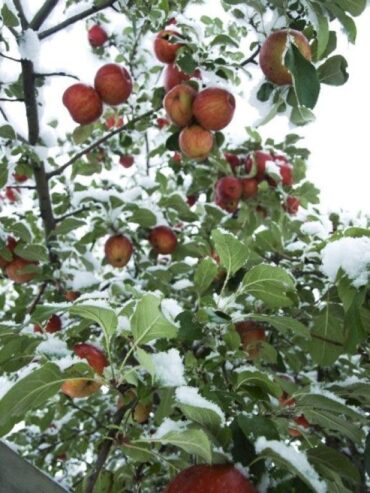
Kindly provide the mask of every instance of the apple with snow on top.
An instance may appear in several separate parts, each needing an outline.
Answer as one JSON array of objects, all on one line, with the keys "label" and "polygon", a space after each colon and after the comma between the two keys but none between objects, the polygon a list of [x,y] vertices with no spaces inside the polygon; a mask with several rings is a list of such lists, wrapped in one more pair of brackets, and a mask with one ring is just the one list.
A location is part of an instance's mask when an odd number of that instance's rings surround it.
[{"label": "apple with snow on top", "polygon": [[113,106],[124,103],[129,97],[132,91],[132,81],[129,72],[123,67],[117,64],[109,63],[100,68],[95,75],[94,84],[95,89],[104,103]]},{"label": "apple with snow on top", "polygon": [[193,465],[182,471],[174,477],[163,493],[257,493],[257,491],[252,483],[237,469],[232,465],[219,465],[221,464],[209,465],[204,464],[200,465]]},{"label": "apple with snow on top", "polygon": [[35,266],[36,262],[31,261],[21,258],[17,257],[9,263],[6,267],[6,273],[9,279],[17,283],[21,284],[26,283],[30,281],[35,277],[36,273],[33,269],[30,269],[31,266]]},{"label": "apple with snow on top", "polygon": [[247,174],[251,173],[253,169],[255,169],[255,173],[252,177],[257,179],[258,183],[264,180],[266,171],[266,165],[267,161],[274,161],[273,157],[270,153],[259,150],[257,150],[248,154],[245,160],[245,170]]},{"label": "apple with snow on top", "polygon": [[227,176],[219,179],[216,184],[215,190],[218,197],[222,200],[228,201],[231,200],[239,200],[241,196],[242,192],[242,188],[241,183],[239,179],[232,176]]},{"label": "apple with snow on top", "polygon": [[208,130],[219,131],[226,127],[231,121],[233,117],[235,109],[235,98],[231,93],[224,89],[215,87],[211,87],[203,90],[196,96],[193,106],[193,110],[194,116],[197,121],[204,129]]},{"label": "apple with snow on top", "polygon": [[253,197],[257,195],[258,191],[258,182],[256,178],[241,178],[240,180],[242,191],[242,199],[248,199]]},{"label": "apple with snow on top", "polygon": [[119,161],[119,162],[122,166],[126,168],[130,168],[134,163],[134,157],[131,155],[121,155]]},{"label": "apple with snow on top", "polygon": [[151,245],[156,252],[160,254],[169,254],[173,253],[176,249],[177,245],[177,239],[176,235],[173,230],[169,227],[164,225],[160,225],[155,227],[151,230],[148,238]]},{"label": "apple with snow on top", "polygon": [[179,137],[179,146],[182,153],[190,159],[203,160],[207,158],[212,151],[214,140],[213,134],[199,125],[193,124],[193,125],[183,128]]},{"label": "apple with snow on top", "polygon": [[132,255],[133,251],[133,247],[131,241],[125,236],[121,234],[117,234],[108,238],[105,244],[104,250],[105,252],[105,257],[108,263],[114,267],[124,267],[129,261]]},{"label": "apple with snow on top", "polygon": [[163,30],[157,34],[154,43],[154,51],[156,56],[158,60],[169,65],[175,61],[177,51],[184,45],[175,40],[181,36],[178,32],[171,30]]},{"label": "apple with snow on top", "polygon": [[34,326],[34,332],[41,332],[54,333],[60,331],[62,328],[62,323],[61,319],[58,315],[54,314],[49,318],[49,319],[45,327],[43,328],[39,325],[38,324]]},{"label": "apple with snow on top", "polygon": [[171,122],[180,127],[184,127],[192,122],[193,116],[193,111],[192,109],[193,103],[197,95],[197,91],[189,85],[185,84],[179,84],[169,91],[164,98],[163,105],[166,111],[167,115]]},{"label": "apple with snow on top", "polygon": [[107,32],[99,25],[97,24],[93,26],[88,30],[88,40],[91,46],[94,47],[101,47],[107,41],[108,37]]},{"label": "apple with snow on top", "polygon": [[66,89],[63,95],[63,103],[69,112],[73,120],[81,125],[85,125],[93,123],[102,116],[103,108],[101,99],[96,90],[92,87],[82,83],[76,83]]},{"label": "apple with snow on top", "polygon": [[310,61],[312,57],[311,49],[308,41],[302,32],[292,29],[283,29],[274,32],[268,36],[262,45],[259,56],[259,63],[262,71],[268,80],[277,85],[288,85],[292,84],[292,76],[289,70],[284,64],[284,54],[287,48],[288,43],[291,42],[295,45],[303,56],[305,58]]},{"label": "apple with snow on top", "polygon": [[188,81],[192,78],[196,78],[200,79],[201,77],[200,71],[197,69],[191,74],[187,74],[179,69],[175,64],[167,64],[164,74],[164,87],[166,93],[174,87],[179,84],[184,83]]},{"label": "apple with snow on top", "polygon": [[288,196],[283,205],[284,210],[289,213],[289,214],[294,215],[296,214],[298,210],[300,205],[300,201],[297,197],[289,196]]},{"label": "apple with snow on top", "polygon": [[256,359],[260,353],[260,348],[259,343],[266,340],[265,330],[264,330],[263,326],[251,321],[246,321],[242,322],[238,322],[234,325],[241,339],[242,345],[244,350],[248,355],[251,360]]}]

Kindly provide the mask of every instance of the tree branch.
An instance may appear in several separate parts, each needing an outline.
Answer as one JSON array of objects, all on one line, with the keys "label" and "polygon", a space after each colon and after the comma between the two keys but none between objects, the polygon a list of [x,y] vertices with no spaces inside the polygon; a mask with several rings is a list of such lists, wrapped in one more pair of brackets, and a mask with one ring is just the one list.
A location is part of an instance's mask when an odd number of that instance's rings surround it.
[{"label": "tree branch", "polygon": [[69,217],[71,217],[80,213],[87,211],[91,209],[91,207],[85,206],[84,206],[79,209],[63,215],[55,219],[55,222],[58,223]]},{"label": "tree branch", "polygon": [[36,78],[48,77],[52,76],[56,76],[69,77],[78,80],[80,80],[79,77],[63,72],[54,72],[50,73],[36,73],[34,74]]},{"label": "tree branch", "polygon": [[39,39],[41,40],[53,34],[78,21],[90,16],[104,9],[113,5],[117,0],[104,0],[100,5],[96,5],[67,19],[59,24],[51,28],[46,30],[39,33]]},{"label": "tree branch", "polygon": [[58,2],[58,0],[46,0],[44,4],[37,12],[34,16],[30,23],[30,27],[34,30],[37,31],[50,14],[52,11],[56,6]]},{"label": "tree branch", "polygon": [[11,102],[24,102],[24,99],[22,98],[0,98],[0,101]]},{"label": "tree branch", "polygon": [[28,308],[27,311],[28,314],[32,314],[36,307],[40,301],[43,295],[48,284],[48,281],[44,281],[46,282],[43,282],[39,289],[39,291],[36,297]]},{"label": "tree branch", "polygon": [[2,53],[0,53],[0,56],[6,59],[16,62],[21,63],[21,60],[4,54]]},{"label": "tree branch", "polygon": [[254,53],[248,58],[242,62],[241,62],[240,66],[243,67],[248,64],[251,63],[257,64],[256,60],[255,59],[259,53],[261,48],[261,46],[258,46]]},{"label": "tree branch", "polygon": [[135,118],[118,128],[113,130],[105,135],[76,154],[68,161],[63,165],[47,174],[48,180],[54,176],[62,174],[64,170],[70,166],[81,157],[102,144],[108,140],[115,135],[118,134],[127,129],[128,126],[133,124],[155,113],[158,109],[153,109]]},{"label": "tree branch", "polygon": [[25,16],[22,5],[20,0],[13,0],[14,5],[18,13],[18,16],[21,23],[22,29],[23,31],[27,29],[29,26],[28,22]]}]

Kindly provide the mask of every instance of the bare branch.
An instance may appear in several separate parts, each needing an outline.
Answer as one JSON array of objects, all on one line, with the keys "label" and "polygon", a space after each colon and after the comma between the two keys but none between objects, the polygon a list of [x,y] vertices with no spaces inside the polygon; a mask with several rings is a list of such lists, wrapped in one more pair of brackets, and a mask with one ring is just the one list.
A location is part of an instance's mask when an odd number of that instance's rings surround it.
[{"label": "bare branch", "polygon": [[53,76],[69,77],[78,80],[80,80],[79,77],[63,72],[53,72],[51,73],[36,73],[34,74],[36,78],[50,77]]},{"label": "bare branch", "polygon": [[0,101],[11,102],[24,102],[24,99],[22,98],[0,98]]},{"label": "bare branch", "polygon": [[108,133],[76,154],[68,161],[63,165],[47,174],[47,178],[49,179],[54,176],[62,174],[64,170],[70,166],[76,161],[89,152],[108,140],[115,135],[118,134],[127,129],[128,126],[146,118],[154,113],[158,110],[156,109],[147,112],[135,118],[118,128]]},{"label": "bare branch", "polygon": [[55,219],[55,222],[58,223],[69,217],[71,217],[79,214],[83,212],[87,211],[91,209],[91,207],[85,206],[84,206],[79,209],[63,215]]},{"label": "bare branch", "polygon": [[243,67],[248,64],[251,63],[257,64],[256,60],[255,60],[260,51],[261,47],[262,46],[258,46],[254,53],[252,53],[252,55],[241,63],[240,66]]},{"label": "bare branch", "polygon": [[36,297],[28,308],[27,311],[28,314],[32,314],[36,307],[39,303],[45,291],[48,284],[48,281],[46,281],[42,283],[39,289],[39,291]]},{"label": "bare branch", "polygon": [[4,54],[2,53],[0,53],[0,56],[6,59],[16,62],[21,63],[21,60]]},{"label": "bare branch", "polygon": [[84,19],[104,9],[113,5],[117,0],[104,0],[100,5],[96,5],[67,19],[59,24],[51,28],[41,32],[39,35],[40,40],[44,39],[49,36],[80,20]]},{"label": "bare branch", "polygon": [[34,16],[31,22],[30,21],[30,26],[33,30],[37,31],[50,14],[57,4],[59,0],[46,0],[42,7],[40,8]]},{"label": "bare branch", "polygon": [[29,26],[28,22],[25,16],[23,8],[20,0],[13,0],[14,5],[18,13],[19,21],[20,19],[21,25],[23,30],[26,30]]}]

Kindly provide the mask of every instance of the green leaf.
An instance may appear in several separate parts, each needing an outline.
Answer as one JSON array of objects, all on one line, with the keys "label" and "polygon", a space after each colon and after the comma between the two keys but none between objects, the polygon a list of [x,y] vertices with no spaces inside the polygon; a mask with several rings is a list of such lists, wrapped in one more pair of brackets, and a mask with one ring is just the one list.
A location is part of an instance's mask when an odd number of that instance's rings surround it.
[{"label": "green leaf", "polygon": [[308,410],[313,409],[319,409],[329,411],[335,414],[339,414],[347,416],[352,419],[363,420],[363,417],[361,413],[346,405],[342,403],[338,400],[327,395],[315,394],[315,392],[302,395],[296,398],[296,409],[304,413]]},{"label": "green leaf", "polygon": [[364,451],[364,455],[365,469],[367,474],[370,475],[370,432],[368,432],[366,439],[365,449]]},{"label": "green leaf", "polygon": [[9,9],[6,3],[5,3],[2,8],[1,12],[1,16],[6,27],[16,27],[20,24],[19,23],[17,16]]},{"label": "green leaf", "polygon": [[327,17],[325,15],[323,10],[319,4],[309,1],[307,3],[310,8],[310,19],[314,27],[316,32],[317,44],[317,57],[319,60],[324,53],[329,41],[329,25]]},{"label": "green leaf", "polygon": [[227,270],[228,277],[236,273],[241,267],[245,265],[250,253],[248,247],[234,236],[234,235],[225,231],[213,230],[211,236],[216,251],[220,258],[220,262]]},{"label": "green leaf", "polygon": [[302,106],[297,106],[292,108],[291,114],[290,116],[290,120],[294,125],[301,126],[305,125],[311,122],[315,121],[315,116],[313,112],[309,109]]},{"label": "green leaf", "polygon": [[199,429],[188,429],[183,431],[171,431],[160,438],[156,439],[156,438],[149,440],[152,442],[157,442],[163,445],[172,445],[178,447],[188,453],[193,454],[203,459],[208,463],[211,463],[212,459],[211,445],[208,437],[204,431]]},{"label": "green leaf", "polygon": [[344,479],[356,483],[360,483],[360,477],[359,472],[347,456],[332,448],[324,445],[320,445],[307,451],[307,455],[309,460],[318,470],[322,469],[336,472],[340,476]]},{"label": "green leaf", "polygon": [[184,221],[191,222],[198,219],[198,217],[195,213],[190,210],[189,205],[185,201],[182,196],[178,193],[174,193],[170,195],[162,198],[159,204],[164,207],[170,209],[174,209],[178,214],[179,219]]},{"label": "green leaf", "polygon": [[198,65],[197,64],[196,60],[194,58],[194,54],[190,52],[187,48],[181,48],[177,53],[176,59],[176,63],[180,68],[182,71],[189,75],[193,73],[196,69]]},{"label": "green leaf", "polygon": [[160,299],[152,294],[148,293],[138,302],[134,313],[131,319],[131,327],[134,338],[137,344],[144,344],[155,339],[165,338],[169,339],[177,337],[177,328],[165,318],[160,310]]},{"label": "green leaf", "polygon": [[15,249],[15,253],[21,257],[27,260],[34,261],[48,261],[48,253],[45,247],[41,245],[28,244],[26,245],[17,245]]},{"label": "green leaf", "polygon": [[185,403],[178,399],[177,392],[176,394],[176,401],[177,405],[188,419],[210,430],[214,433],[218,432],[223,424],[223,419],[219,413],[207,405],[211,404],[210,401],[204,401],[204,407],[202,407],[202,397],[198,395],[194,400],[194,404]]},{"label": "green leaf", "polygon": [[105,334],[106,339],[109,340],[114,333],[116,329],[118,324],[118,320],[117,316],[113,310],[103,307],[96,306],[90,305],[81,305],[77,304],[70,307],[69,306],[69,310],[72,315],[76,315],[82,318],[96,322],[103,330]]},{"label": "green leaf", "polygon": [[[352,18],[345,14],[345,12],[338,5],[339,1],[335,3],[333,2],[326,3],[326,7],[339,21],[342,25],[347,35],[348,39],[351,43],[355,43],[356,38],[357,34],[357,30],[356,25]],[[346,0],[346,4],[348,3]]]},{"label": "green leaf", "polygon": [[139,362],[142,368],[143,367],[149,373],[153,380],[156,372],[155,367],[155,366],[153,362],[152,355],[140,348],[137,348],[135,355],[136,358]]},{"label": "green leaf", "polygon": [[3,188],[6,184],[8,180],[8,168],[6,164],[4,162],[0,167],[0,188]]},{"label": "green leaf", "polygon": [[363,439],[363,432],[358,426],[351,423],[346,419],[342,418],[335,414],[331,412],[320,409],[308,409],[305,412],[305,416],[309,423],[316,425],[336,433],[340,436],[344,436],[356,443],[360,443]]},{"label": "green leaf", "polygon": [[77,127],[76,127],[73,132],[73,138],[74,142],[78,145],[83,143],[88,140],[91,135],[93,131],[94,127],[93,125],[81,125]]},{"label": "green leaf", "polygon": [[315,67],[302,55],[297,47],[291,42],[284,57],[284,63],[291,73],[293,80],[293,84],[299,105],[312,109],[315,107],[320,91],[320,84]]},{"label": "green leaf", "polygon": [[354,16],[358,16],[365,10],[366,6],[366,0],[336,0],[336,4],[340,6],[343,10],[350,13],[350,14]]},{"label": "green leaf", "polygon": [[56,229],[56,234],[59,235],[67,234],[72,231],[82,226],[86,226],[86,221],[70,217],[65,219],[59,223]]},{"label": "green leaf", "polygon": [[238,43],[233,39],[229,36],[224,34],[217,34],[210,44],[212,46],[219,44],[224,45],[232,45],[236,47],[237,48],[239,48],[239,43]]},{"label": "green leaf", "polygon": [[288,296],[295,292],[294,280],[289,273],[280,267],[265,264],[261,264],[254,267],[247,272],[242,280],[243,288],[243,292],[246,292],[263,301],[269,306],[275,308],[289,306],[293,304],[292,298]]},{"label": "green leaf", "polygon": [[200,294],[207,290],[213,281],[216,275],[218,270],[218,266],[212,259],[208,257],[209,258],[202,259],[197,266],[194,276],[194,284],[196,291]]},{"label": "green leaf", "polygon": [[132,222],[140,225],[141,227],[146,228],[150,228],[156,225],[157,219],[154,213],[149,210],[149,209],[142,208],[138,208],[134,210],[132,214],[129,218],[129,222]]},{"label": "green leaf", "polygon": [[284,316],[273,315],[269,316],[259,315],[253,315],[255,314],[249,316],[252,320],[266,322],[268,323],[284,334],[290,333],[288,332],[291,331],[296,335],[302,337],[306,339],[311,339],[310,331],[306,326],[297,320]]},{"label": "green leaf", "polygon": [[325,61],[318,69],[318,76],[321,82],[328,85],[339,86],[344,84],[348,80],[348,76],[347,69],[348,65],[346,60],[343,56],[339,55],[334,55]]},{"label": "green leaf", "polygon": [[175,132],[168,137],[165,144],[167,149],[171,151],[178,151],[180,150],[179,145],[179,138],[180,132]]},{"label": "green leaf", "polygon": [[276,383],[272,381],[268,375],[258,371],[241,371],[236,373],[236,384],[237,388],[238,388],[244,385],[251,386],[256,386],[261,388],[265,392],[275,397],[279,397],[282,393],[280,386]]},{"label": "green leaf", "polygon": [[[6,139],[12,139],[12,140],[16,138],[16,135],[14,129],[9,125],[7,124],[0,127],[0,137]],[[5,4],[3,8],[7,6]]]},{"label": "green leaf", "polygon": [[13,420],[16,418],[21,421],[27,412],[44,406],[48,400],[58,392],[63,380],[63,375],[57,366],[51,363],[47,363],[42,367],[34,371],[14,384],[10,389],[3,397],[0,401],[0,427],[4,426],[8,420]]},{"label": "green leaf", "polygon": [[237,419],[238,424],[241,429],[246,437],[246,438],[255,440],[262,436],[269,440],[279,439],[279,434],[277,429],[272,419],[261,416],[253,416],[239,415]]}]

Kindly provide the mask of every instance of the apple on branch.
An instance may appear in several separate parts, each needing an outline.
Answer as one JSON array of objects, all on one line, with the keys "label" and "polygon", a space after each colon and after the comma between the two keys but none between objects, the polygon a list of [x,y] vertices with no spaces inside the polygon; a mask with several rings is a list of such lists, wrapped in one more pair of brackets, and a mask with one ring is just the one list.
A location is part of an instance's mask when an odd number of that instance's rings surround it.
[{"label": "apple on branch", "polygon": [[35,266],[36,262],[31,261],[21,258],[17,257],[9,263],[6,267],[6,273],[8,278],[16,283],[21,284],[26,283],[30,281],[34,278],[36,274],[35,270],[30,268],[31,266]]},{"label": "apple on branch", "polygon": [[167,115],[171,122],[180,127],[184,127],[190,124],[193,118],[193,103],[197,95],[197,91],[189,85],[185,84],[179,84],[171,89],[164,98],[163,103],[164,108],[166,111]]},{"label": "apple on branch", "polygon": [[96,90],[92,87],[82,83],[76,83],[66,89],[63,95],[63,103],[68,110],[73,120],[82,125],[90,124],[99,119],[103,111],[103,107],[101,99]]},{"label": "apple on branch", "polygon": [[289,196],[288,196],[285,201],[283,205],[284,210],[290,214],[293,215],[295,215],[298,211],[300,205],[300,201],[297,197]]},{"label": "apple on branch", "polygon": [[124,103],[129,97],[132,91],[132,81],[129,72],[123,67],[117,64],[109,63],[101,67],[96,73],[94,81],[94,86],[102,101],[107,104],[113,106]]},{"label": "apple on branch", "polygon": [[41,332],[54,333],[60,331],[62,328],[62,323],[61,319],[58,315],[54,314],[49,318],[49,319],[45,327],[43,328],[39,325],[38,324],[34,326],[34,332],[38,332],[43,333]]},{"label": "apple on branch", "polygon": [[196,96],[193,106],[193,110],[194,116],[197,121],[204,129],[208,130],[219,131],[226,127],[231,121],[233,117],[235,109],[235,98],[231,93],[224,89],[215,87],[211,87],[203,90]]},{"label": "apple on branch", "polygon": [[119,163],[125,168],[130,168],[134,163],[134,157],[131,155],[121,155],[119,159]]},{"label": "apple on branch", "polygon": [[177,239],[176,235],[173,230],[169,227],[164,225],[154,227],[150,232],[149,237],[149,242],[155,251],[160,254],[169,254],[173,253],[176,249],[177,245]]},{"label": "apple on branch", "polygon": [[117,234],[108,238],[105,244],[105,257],[108,263],[114,267],[124,267],[129,261],[131,257],[133,252],[133,248],[132,243],[127,237],[121,234]]},{"label": "apple on branch", "polygon": [[262,326],[252,321],[246,321],[242,322],[239,322],[234,325],[241,339],[242,345],[244,350],[248,355],[250,359],[254,360],[259,356],[260,352],[260,345],[259,343],[266,340],[265,330]]},{"label": "apple on branch", "polygon": [[257,491],[252,483],[237,469],[232,465],[209,465],[204,464],[200,465],[193,465],[182,471],[173,478],[163,493],[257,493]]},{"label": "apple on branch", "polygon": [[240,180],[242,191],[242,199],[248,199],[253,197],[257,195],[258,191],[258,182],[256,178],[241,178]]},{"label": "apple on branch", "polygon": [[288,85],[292,84],[292,76],[289,70],[284,64],[284,54],[287,48],[288,43],[290,42],[294,43],[304,58],[310,61],[312,56],[311,49],[308,41],[302,32],[292,29],[283,29],[274,32],[268,36],[262,45],[259,57],[259,63],[262,71],[268,80],[278,85]]},{"label": "apple on branch", "polygon": [[88,40],[91,46],[94,47],[101,47],[108,40],[108,36],[107,33],[100,25],[96,24],[91,27],[88,31]]},{"label": "apple on branch", "polygon": [[175,61],[177,51],[184,45],[175,41],[177,38],[181,37],[179,33],[175,31],[166,29],[160,32],[157,35],[154,42],[154,51],[156,56],[158,60],[169,65]]},{"label": "apple on branch", "polygon": [[273,157],[270,153],[259,150],[257,150],[248,154],[248,155],[245,159],[245,170],[247,174],[250,174],[254,169],[255,171],[252,177],[257,179],[258,183],[265,179],[266,167],[266,161],[274,161]]},{"label": "apple on branch", "polygon": [[199,70],[195,70],[192,74],[188,74],[182,71],[174,64],[168,64],[164,72],[164,86],[166,94],[170,90],[177,85],[188,81],[192,78],[196,78],[201,79],[201,74]]},{"label": "apple on branch", "polygon": [[213,134],[199,125],[193,124],[193,125],[183,128],[179,137],[179,146],[182,153],[190,159],[203,160],[208,157],[213,147],[214,141]]}]

